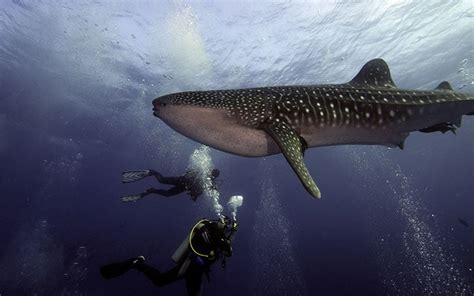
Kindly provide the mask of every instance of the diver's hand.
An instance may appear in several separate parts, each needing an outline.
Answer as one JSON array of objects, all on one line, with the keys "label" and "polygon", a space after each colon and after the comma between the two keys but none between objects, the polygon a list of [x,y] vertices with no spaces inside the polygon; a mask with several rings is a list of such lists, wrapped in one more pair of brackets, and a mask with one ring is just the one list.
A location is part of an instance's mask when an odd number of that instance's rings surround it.
[{"label": "diver's hand", "polygon": [[197,199],[201,194],[200,192],[190,191],[188,194],[190,195],[192,200],[194,201],[198,200]]},{"label": "diver's hand", "polygon": [[145,261],[145,257],[143,256],[139,256],[136,258],[134,258],[133,263],[134,267],[136,265],[140,265],[144,263]]},{"label": "diver's hand", "polygon": [[225,256],[221,262],[221,267],[224,268],[226,267],[226,258]]}]

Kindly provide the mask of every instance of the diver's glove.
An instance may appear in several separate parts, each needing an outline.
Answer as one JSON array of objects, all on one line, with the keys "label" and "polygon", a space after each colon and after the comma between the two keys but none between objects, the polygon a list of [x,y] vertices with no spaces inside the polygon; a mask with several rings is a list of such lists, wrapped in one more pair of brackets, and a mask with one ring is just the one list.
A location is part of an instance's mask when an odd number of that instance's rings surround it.
[{"label": "diver's glove", "polygon": [[139,256],[133,261],[133,265],[135,268],[135,266],[143,264],[145,261],[145,257],[143,256]]},{"label": "diver's glove", "polygon": [[221,262],[221,267],[224,268],[226,267],[226,257],[224,256]]},{"label": "diver's glove", "polygon": [[238,223],[234,220],[232,220],[231,224],[231,228],[233,232],[236,232],[238,227]]},{"label": "diver's glove", "polygon": [[190,197],[190,199],[194,201],[195,203],[197,200],[197,196],[192,194],[193,193],[189,193]]}]

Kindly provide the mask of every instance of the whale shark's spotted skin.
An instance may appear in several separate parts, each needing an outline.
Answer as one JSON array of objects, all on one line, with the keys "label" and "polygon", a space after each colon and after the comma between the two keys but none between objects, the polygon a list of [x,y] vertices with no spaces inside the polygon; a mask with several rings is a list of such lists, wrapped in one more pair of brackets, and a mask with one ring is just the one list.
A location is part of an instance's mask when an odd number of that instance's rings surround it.
[{"label": "whale shark's spotted skin", "polygon": [[404,140],[411,131],[429,132],[455,130],[455,125],[460,125],[462,115],[474,113],[474,95],[453,92],[448,82],[441,83],[435,90],[429,91],[398,89],[391,79],[389,69],[384,60],[376,59],[367,63],[352,81],[344,84],[301,86],[281,86],[245,89],[185,92],[163,96],[154,100],[155,114],[180,132],[200,142],[225,151],[245,156],[260,156],[282,152],[290,163],[305,187],[314,197],[319,197],[320,193],[306,168],[302,159],[305,148],[310,147],[343,144],[376,144],[403,147]]}]

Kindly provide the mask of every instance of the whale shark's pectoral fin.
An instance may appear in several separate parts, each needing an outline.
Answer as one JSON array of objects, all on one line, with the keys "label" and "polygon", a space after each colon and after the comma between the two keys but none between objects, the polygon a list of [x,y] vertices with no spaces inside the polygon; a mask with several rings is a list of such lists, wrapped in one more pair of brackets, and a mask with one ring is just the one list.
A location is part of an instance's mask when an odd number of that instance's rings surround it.
[{"label": "whale shark's pectoral fin", "polygon": [[264,130],[273,138],[280,148],[285,157],[295,172],[306,189],[313,197],[320,198],[321,194],[319,189],[310,175],[308,170],[303,160],[304,151],[307,146],[306,141],[298,135],[298,133],[287,124],[283,122],[271,122],[263,125],[262,128]]}]

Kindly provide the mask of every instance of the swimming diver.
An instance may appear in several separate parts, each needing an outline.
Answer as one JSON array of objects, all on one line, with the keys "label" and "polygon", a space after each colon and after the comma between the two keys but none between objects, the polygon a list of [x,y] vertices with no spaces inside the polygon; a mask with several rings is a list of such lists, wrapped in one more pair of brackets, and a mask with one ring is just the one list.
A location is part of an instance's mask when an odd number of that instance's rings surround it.
[{"label": "swimming diver", "polygon": [[232,249],[231,244],[237,229],[237,225],[236,221],[222,215],[219,219],[215,220],[202,219],[195,224],[190,233],[181,244],[172,256],[172,260],[176,263],[176,266],[163,273],[145,263],[145,257],[141,256],[135,257],[122,262],[114,263],[101,267],[100,272],[105,279],[109,279],[117,277],[132,269],[134,269],[142,273],[151,280],[153,284],[159,287],[167,285],[181,279],[185,279],[188,295],[201,295],[202,289],[202,276],[205,274],[209,282],[210,280],[209,274],[211,265],[220,259],[223,269],[226,264],[226,258],[232,256]]},{"label": "swimming diver", "polygon": [[[175,177],[165,177],[155,170],[150,169],[148,170],[134,171],[122,172],[122,183],[126,183],[135,182],[149,176],[154,176],[157,180],[159,182],[163,184],[173,185],[175,186],[167,190],[161,189],[150,188],[143,192],[138,194],[121,197],[122,202],[134,202],[150,194],[157,194],[168,197],[174,196],[186,191],[190,191],[188,193],[191,197],[192,200],[196,201],[197,197],[203,193],[205,185],[200,178],[198,173],[192,170],[188,170],[184,175]],[[216,180],[220,173],[219,169],[213,169],[210,173],[208,177],[211,189],[217,189]]]}]

